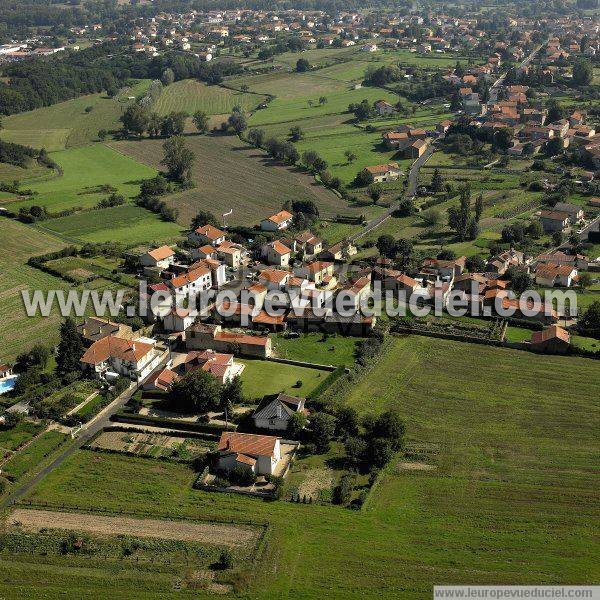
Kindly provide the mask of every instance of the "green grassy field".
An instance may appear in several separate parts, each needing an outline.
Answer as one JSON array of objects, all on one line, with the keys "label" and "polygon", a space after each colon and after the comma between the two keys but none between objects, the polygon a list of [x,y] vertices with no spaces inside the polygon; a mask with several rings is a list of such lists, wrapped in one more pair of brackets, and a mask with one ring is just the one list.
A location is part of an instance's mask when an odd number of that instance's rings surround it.
[{"label": "green grassy field", "polygon": [[[265,556],[268,572],[258,569],[246,596],[259,599],[280,596],[348,598],[371,597],[431,598],[432,584],[526,584],[593,583],[597,578],[598,480],[596,470],[596,424],[598,420],[595,385],[600,365],[591,360],[531,355],[523,352],[417,337],[399,338],[366,378],[353,384],[348,401],[362,412],[381,409],[392,404],[399,407],[408,424],[409,464],[393,460],[360,513],[332,506],[263,502],[234,495],[199,492],[188,487],[194,475],[186,466],[83,451],[76,453],[34,489],[27,501],[70,507],[198,518],[244,519],[272,523],[272,533]],[[36,564],[36,575],[50,587],[64,580],[64,570]],[[118,578],[113,585],[125,595],[131,583]],[[97,581],[80,580],[83,588],[92,590]],[[0,574],[7,575],[12,565],[0,563]],[[26,577],[33,590],[41,585]]]},{"label": "green grassy field", "polygon": [[[179,222],[186,227],[199,210],[210,210],[218,216],[233,208],[233,213],[227,220],[231,224],[248,226],[257,223],[263,218],[279,210],[285,200],[301,200],[311,199],[316,202],[323,215],[330,215],[345,211],[347,203],[321,186],[317,186],[311,176],[298,170],[271,163],[262,151],[253,149],[240,142],[238,138],[231,136],[208,136],[192,135],[187,137],[188,146],[195,152],[196,159],[191,173],[197,187],[166,198],[167,203],[179,209]],[[163,154],[161,140],[122,141],[114,144],[115,148],[141,162],[158,167]]]},{"label": "green grassy field", "polygon": [[50,344],[57,340],[57,324],[60,316],[53,314],[48,319],[40,316],[28,318],[25,312],[21,296],[21,290],[32,290],[67,289],[67,285],[63,280],[26,265],[27,259],[31,256],[58,250],[67,245],[61,240],[15,221],[2,218],[0,222],[4,250],[0,256],[0,313],[3,317],[0,321],[0,361],[15,359],[15,355],[41,340]]},{"label": "green grassy field", "polygon": [[7,462],[3,467],[3,474],[13,480],[17,480],[31,470],[38,466],[41,461],[48,455],[59,447],[68,437],[64,434],[54,430],[50,430],[41,435],[28,446],[20,451]]},{"label": "green grassy field", "polygon": [[35,204],[44,206],[51,212],[77,207],[93,207],[103,198],[107,197],[108,193],[99,191],[98,186],[109,184],[117,189],[118,193],[131,197],[139,193],[139,180],[152,177],[156,174],[156,170],[138,162],[101,143],[85,147],[68,149],[50,154],[62,170],[60,175],[46,178],[46,181],[35,182],[28,186],[37,194],[22,200],[16,200],[5,203],[13,210],[17,210],[21,207]]},{"label": "green grassy field", "polygon": [[[308,368],[261,360],[244,360],[239,361],[246,365],[241,377],[244,394],[248,399],[262,399],[263,396],[283,392],[298,396],[305,397],[317,387],[327,376],[329,372]],[[302,382],[301,386],[296,386],[297,382]]]},{"label": "green grassy field", "polygon": [[128,245],[135,245],[145,243],[160,243],[174,240],[179,236],[181,229],[177,224],[163,221],[155,214],[141,207],[130,205],[124,205],[116,207],[84,212],[43,222],[40,226],[50,232],[84,242],[105,242],[110,241],[121,242]]},{"label": "green grassy field", "polygon": [[232,108],[236,105],[247,111],[252,109],[265,100],[265,96],[259,94],[238,92],[219,86],[209,86],[196,80],[182,80],[164,88],[160,96],[153,107],[156,112],[162,115],[167,114],[172,111],[185,112],[192,116],[198,109],[210,115],[218,115],[231,112]]},{"label": "green grassy field", "polygon": [[[113,130],[120,127],[119,118],[128,104],[127,95],[138,96],[149,84],[148,80],[141,80],[123,90],[112,99],[103,94],[91,94],[46,107],[3,118],[3,128],[0,133],[2,139],[36,148],[44,148],[48,151],[60,150],[69,147],[83,145],[96,140],[99,129]],[[91,107],[91,111],[86,112],[87,107]]]},{"label": "green grassy field", "polygon": [[273,337],[274,349],[278,357],[320,364],[342,366],[350,366],[354,363],[356,347],[360,340],[353,337],[345,337],[337,335],[331,335],[324,338],[322,334],[313,333],[309,334],[303,334],[298,338],[287,338],[282,334]]}]

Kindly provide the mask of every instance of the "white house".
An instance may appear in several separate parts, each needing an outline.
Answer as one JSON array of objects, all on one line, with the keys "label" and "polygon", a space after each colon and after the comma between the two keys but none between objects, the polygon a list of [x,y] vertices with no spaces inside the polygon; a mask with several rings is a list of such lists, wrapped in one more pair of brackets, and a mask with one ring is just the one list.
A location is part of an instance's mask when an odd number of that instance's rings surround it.
[{"label": "white house", "polygon": [[240,466],[248,467],[255,475],[266,475],[273,474],[281,458],[280,438],[273,436],[258,435],[224,431],[221,436],[218,447],[219,454],[217,467],[228,471]]},{"label": "white house", "polygon": [[258,407],[252,416],[256,428],[280,431],[285,431],[293,414],[304,411],[305,399],[297,397],[290,396],[282,392],[276,398],[269,401]]},{"label": "white house", "polygon": [[293,216],[290,212],[283,210],[261,221],[261,229],[264,231],[278,231],[286,229],[292,224]]},{"label": "white house", "polygon": [[199,293],[208,290],[212,287],[212,275],[210,269],[203,267],[198,267],[190,271],[174,277],[168,282],[177,297],[181,297]]},{"label": "white house", "polygon": [[144,267],[150,267],[163,269],[167,269],[174,262],[175,252],[171,247],[165,245],[158,248],[146,252],[140,256],[140,264]]},{"label": "white house", "polygon": [[108,336],[93,343],[86,351],[80,360],[83,369],[91,371],[96,378],[111,378],[111,376],[121,375],[137,381],[144,379],[153,371],[160,362],[162,354],[155,349],[154,341],[127,340],[112,336]]}]

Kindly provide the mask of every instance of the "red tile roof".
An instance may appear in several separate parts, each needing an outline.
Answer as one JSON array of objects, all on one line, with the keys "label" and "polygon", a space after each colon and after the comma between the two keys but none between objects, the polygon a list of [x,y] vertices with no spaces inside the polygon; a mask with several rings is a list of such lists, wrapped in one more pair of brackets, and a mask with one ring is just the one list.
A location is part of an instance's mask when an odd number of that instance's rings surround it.
[{"label": "red tile roof", "polygon": [[218,447],[219,452],[233,452],[244,455],[251,456],[273,456],[276,442],[280,438],[273,436],[258,435],[224,431],[222,432]]}]

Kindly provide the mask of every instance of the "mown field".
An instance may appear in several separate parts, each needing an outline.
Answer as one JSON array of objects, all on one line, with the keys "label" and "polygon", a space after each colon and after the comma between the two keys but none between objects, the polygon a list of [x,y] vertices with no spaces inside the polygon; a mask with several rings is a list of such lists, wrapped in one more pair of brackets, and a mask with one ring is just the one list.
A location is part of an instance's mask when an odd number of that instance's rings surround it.
[{"label": "mown field", "polygon": [[219,86],[209,86],[196,80],[182,80],[164,88],[160,96],[154,105],[152,109],[162,116],[172,111],[185,112],[190,115],[199,110],[211,115],[218,115],[231,112],[232,108],[237,105],[246,110],[252,110],[266,98],[262,95],[251,93],[244,93]]},{"label": "mown field", "polygon": [[[311,199],[316,202],[323,214],[334,214],[345,211],[347,204],[331,192],[316,184],[312,177],[301,171],[272,163],[262,151],[251,149],[233,136],[211,136],[191,135],[187,137],[188,147],[194,151],[196,156],[192,172],[196,187],[166,198],[167,203],[179,209],[179,222],[186,227],[199,210],[209,210],[219,215],[233,208],[233,213],[228,219],[229,224],[250,225],[258,223],[261,219],[281,209],[283,201]],[[125,141],[112,144],[117,150],[153,167],[158,167],[163,155],[161,140],[145,140],[141,141]]]},{"label": "mown field", "polygon": [[[399,338],[365,378],[352,386],[347,401],[363,413],[397,405],[407,421],[410,458],[392,462],[360,513],[332,506],[263,502],[232,495],[191,491],[192,472],[185,466],[79,451],[35,488],[26,501],[90,510],[98,509],[196,518],[239,519],[241,515],[256,522],[270,522],[273,526],[264,561],[270,568],[258,570],[245,597],[266,598],[277,596],[349,598],[379,597],[430,598],[432,584],[525,584],[592,583],[598,579],[598,492],[596,426],[598,419],[595,384],[600,374],[598,362],[582,359],[535,356],[527,353],[426,338]],[[55,590],[67,580],[69,568],[38,564],[19,584],[30,591],[38,589],[42,579],[46,590]],[[135,578],[114,579],[114,593],[127,594]],[[77,588],[83,592],[98,586],[98,577],[78,579]],[[5,579],[14,566],[0,563],[1,591],[7,584]],[[147,596],[158,593],[157,583],[148,581]]]},{"label": "mown field", "polygon": [[31,256],[58,250],[67,245],[61,240],[15,221],[2,218],[0,222],[0,229],[2,236],[3,251],[0,256],[0,338],[3,342],[0,346],[0,361],[14,359],[16,355],[41,340],[51,344],[57,340],[59,315],[54,314],[47,318],[38,316],[30,318],[26,316],[20,292],[27,289],[32,290],[67,289],[67,284],[62,280],[26,265],[27,259]]},{"label": "mown field", "polygon": [[273,337],[274,349],[278,357],[292,360],[296,360],[320,364],[350,367],[355,361],[355,352],[360,340],[354,337],[346,337],[339,335],[330,335],[326,336],[316,333],[302,334],[298,337],[287,337],[283,334],[279,334]]},{"label": "mown field", "polygon": [[87,95],[50,106],[10,116],[3,118],[3,128],[0,132],[0,138],[13,142],[37,148],[44,148],[48,151],[61,150],[70,147],[84,145],[96,140],[99,129],[114,130],[120,127],[119,118],[124,111],[129,101],[127,96],[136,96],[143,92],[150,83],[146,80],[141,80],[122,90],[113,98],[109,98],[103,93]]},{"label": "mown field", "polygon": [[33,182],[28,185],[37,195],[22,199],[14,199],[5,203],[12,210],[17,210],[21,207],[35,204],[46,207],[49,212],[53,212],[78,207],[88,208],[96,205],[98,201],[108,196],[108,192],[102,191],[99,186],[110,185],[126,197],[132,197],[139,192],[139,182],[143,179],[152,177],[156,174],[156,170],[132,159],[103,144],[95,144],[90,146],[69,149],[51,153],[51,158],[59,165],[61,172],[51,177],[46,177],[44,181]]}]

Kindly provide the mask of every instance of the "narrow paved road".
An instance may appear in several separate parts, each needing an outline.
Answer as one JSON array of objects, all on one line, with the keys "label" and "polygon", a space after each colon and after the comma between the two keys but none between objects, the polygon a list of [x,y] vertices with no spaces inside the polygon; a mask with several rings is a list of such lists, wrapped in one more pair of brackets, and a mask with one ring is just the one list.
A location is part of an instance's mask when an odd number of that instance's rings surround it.
[{"label": "narrow paved road", "polygon": [[[408,174],[408,185],[404,197],[411,199],[415,197],[418,185],[418,179],[419,171],[435,150],[435,148],[432,143],[426,150],[424,154],[412,163],[411,167]],[[394,203],[382,214],[368,222],[361,230],[349,238],[351,241],[355,241],[368,233],[380,225],[391,216],[398,207],[399,203]]]},{"label": "narrow paved road", "polygon": [[[126,403],[139,388],[141,383],[124,392],[110,404],[98,413],[96,417],[84,425],[77,438],[50,463],[34,476],[7,496],[0,504],[0,512],[14,504],[25,495],[47,475],[58,467],[68,458],[83,446],[90,441],[93,436],[97,434],[100,430],[109,425],[111,416],[123,408]],[[161,363],[163,366],[167,357]]]}]

